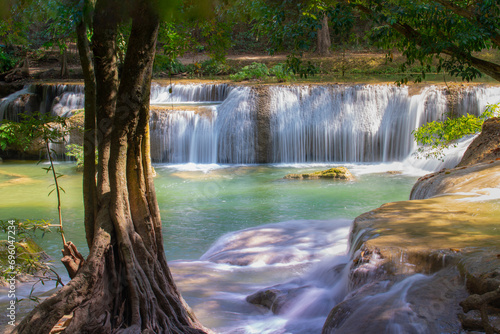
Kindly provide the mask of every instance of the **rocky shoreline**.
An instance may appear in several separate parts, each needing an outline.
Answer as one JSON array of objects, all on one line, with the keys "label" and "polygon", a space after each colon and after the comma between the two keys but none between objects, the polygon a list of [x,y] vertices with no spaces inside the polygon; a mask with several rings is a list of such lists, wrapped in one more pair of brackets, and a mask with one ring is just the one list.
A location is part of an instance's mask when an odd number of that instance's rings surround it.
[{"label": "rocky shoreline", "polygon": [[[355,219],[351,234],[351,251],[354,255],[350,275],[350,294],[330,312],[323,328],[323,334],[338,332],[362,332],[368,328],[373,332],[383,332],[395,325],[392,318],[407,316],[409,321],[398,331],[411,333],[420,330],[431,333],[457,333],[467,331],[494,333],[500,330],[500,207],[500,162],[498,158],[491,160],[499,151],[500,133],[492,134],[497,128],[498,118],[484,124],[482,134],[471,144],[458,168],[443,170],[420,178],[412,189],[411,200],[385,204],[379,208],[363,214]],[[363,304],[380,297],[376,310],[368,310]],[[399,298],[388,298],[391,293],[395,296],[399,292]]]}]

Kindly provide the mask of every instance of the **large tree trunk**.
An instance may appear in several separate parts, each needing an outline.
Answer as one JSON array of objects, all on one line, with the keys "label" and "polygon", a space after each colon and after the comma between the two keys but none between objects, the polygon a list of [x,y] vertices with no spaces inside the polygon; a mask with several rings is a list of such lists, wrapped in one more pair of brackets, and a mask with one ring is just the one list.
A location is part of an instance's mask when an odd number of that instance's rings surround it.
[{"label": "large tree trunk", "polygon": [[151,75],[159,23],[159,18],[149,0],[137,0],[132,11],[132,27],[121,82],[117,85],[114,35],[118,21],[107,11],[116,5],[113,0],[99,0],[96,5],[94,24],[94,55],[96,64],[97,102],[97,126],[99,134],[99,156],[96,212],[93,227],[86,226],[87,232],[92,234],[90,254],[75,278],[64,287],[33,310],[14,331],[14,333],[48,333],[62,316],[73,313],[74,317],[64,333],[203,333],[208,332],[192,314],[174,284],[164,253],[160,216],[154,189],[150,159],[148,130]]},{"label": "large tree trunk", "polygon": [[83,146],[84,160],[83,183],[84,217],[85,232],[86,234],[88,247],[91,248],[94,235],[94,222],[96,218],[97,210],[97,199],[95,155],[96,143],[96,85],[93,64],[90,47],[87,37],[87,30],[86,17],[76,26],[77,38],[77,43],[85,85],[85,101],[84,140]]},{"label": "large tree trunk", "polygon": [[320,55],[329,55],[330,53],[331,41],[329,28],[328,23],[328,16],[324,15],[322,19],[322,27],[318,30],[317,37],[318,35],[317,42],[317,50]]}]

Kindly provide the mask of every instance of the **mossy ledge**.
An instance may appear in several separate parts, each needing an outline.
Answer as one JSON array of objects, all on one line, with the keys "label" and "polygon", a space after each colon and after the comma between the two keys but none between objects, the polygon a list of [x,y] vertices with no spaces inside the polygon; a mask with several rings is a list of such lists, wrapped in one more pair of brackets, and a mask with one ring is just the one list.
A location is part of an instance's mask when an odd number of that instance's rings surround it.
[{"label": "mossy ledge", "polygon": [[293,174],[287,174],[283,179],[330,179],[351,180],[355,179],[348,169],[344,167],[336,167],[332,168],[326,170],[309,173]]}]

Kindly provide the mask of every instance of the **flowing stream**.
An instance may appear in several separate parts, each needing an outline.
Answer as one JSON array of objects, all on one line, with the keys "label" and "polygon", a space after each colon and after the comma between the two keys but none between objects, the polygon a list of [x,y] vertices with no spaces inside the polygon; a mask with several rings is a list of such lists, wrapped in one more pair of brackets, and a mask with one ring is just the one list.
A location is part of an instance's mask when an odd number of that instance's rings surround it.
[{"label": "flowing stream", "polygon": [[[353,217],[387,202],[407,199],[416,176],[383,173],[396,165],[348,165],[358,179],[354,182],[334,182],[326,180],[298,181],[281,179],[288,173],[321,169],[328,166],[232,165],[155,164],[156,175],[155,184],[163,223],[165,247],[170,266],[185,298],[203,323],[218,332],[229,333],[313,333],[319,331],[328,312],[343,297],[347,284],[346,271],[331,272],[332,267],[348,263],[347,238]],[[7,162],[0,166],[2,177],[0,185],[2,219],[54,219],[57,215],[55,196],[46,196],[52,181],[41,167],[32,162]],[[67,193],[62,193],[63,213],[66,238],[72,241],[85,253],[86,247],[82,219],[81,174],[75,172],[73,164],[65,162],[55,166],[64,176],[59,180]],[[310,286],[301,291],[302,307],[288,309],[286,314],[277,316],[266,310],[246,302],[246,296],[274,284],[286,284],[291,288]],[[50,232],[37,240],[54,260],[54,264],[64,276],[64,270],[58,261],[60,254],[60,235]],[[23,291],[26,295],[30,292],[27,286]],[[38,290],[43,291],[45,287],[37,286]]]}]

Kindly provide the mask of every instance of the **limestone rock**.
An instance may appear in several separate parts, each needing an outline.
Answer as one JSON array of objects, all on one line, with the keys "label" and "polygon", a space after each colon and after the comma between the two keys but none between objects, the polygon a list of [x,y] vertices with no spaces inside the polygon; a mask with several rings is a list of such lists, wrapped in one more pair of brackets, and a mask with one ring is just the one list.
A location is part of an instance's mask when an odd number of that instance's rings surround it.
[{"label": "limestone rock", "polygon": [[0,98],[3,98],[20,90],[23,89],[24,84],[22,83],[11,83],[1,82],[0,80]]},{"label": "limestone rock", "polygon": [[459,167],[452,169],[444,169],[435,173],[428,174],[418,179],[413,188],[410,195],[410,199],[414,200],[419,199],[425,199],[440,195],[455,193],[477,193],[486,188],[500,188],[500,178],[497,176],[500,172],[500,161],[492,160],[491,161],[477,164],[467,167]]},{"label": "limestone rock", "polygon": [[482,127],[482,131],[469,146],[464,154],[464,155],[457,167],[469,166],[478,163],[498,159],[500,159],[500,118],[496,117],[497,118],[492,118],[485,121]]},{"label": "limestone rock", "polygon": [[284,177],[284,179],[332,179],[351,180],[355,179],[348,169],[344,167],[334,167],[336,168],[331,168],[323,171],[319,171],[310,173],[296,174],[289,174]]},{"label": "limestone rock", "polygon": [[[351,250],[355,252],[350,275],[351,293],[332,310],[323,328],[323,334],[332,333],[383,332],[390,328],[397,328],[401,332],[462,332],[462,327],[467,330],[472,323],[481,326],[481,322],[472,311],[464,315],[460,307],[470,294],[484,295],[497,290],[500,283],[500,251],[498,225],[500,210],[497,191],[500,187],[500,161],[491,161],[470,166],[444,170],[425,176],[418,181],[412,192],[412,200],[385,204],[379,208],[363,214],[355,219],[351,234]],[[499,318],[498,299],[487,306],[491,308],[490,320],[492,325],[498,327],[494,322]]]},{"label": "limestone rock", "polygon": [[456,315],[460,312],[459,301],[465,298],[467,294],[463,285],[458,270],[450,268],[439,272],[432,276],[419,275],[408,277],[398,282],[378,281],[367,284],[349,295],[331,311],[324,325],[322,334],[339,333],[387,333],[392,328],[402,333],[456,333],[461,332],[461,325]]},{"label": "limestone rock", "polygon": [[294,306],[297,298],[310,288],[309,286],[299,286],[286,284],[282,284],[269,288],[258,291],[251,295],[247,296],[246,300],[250,303],[263,306],[271,310],[275,314],[282,314]]}]

